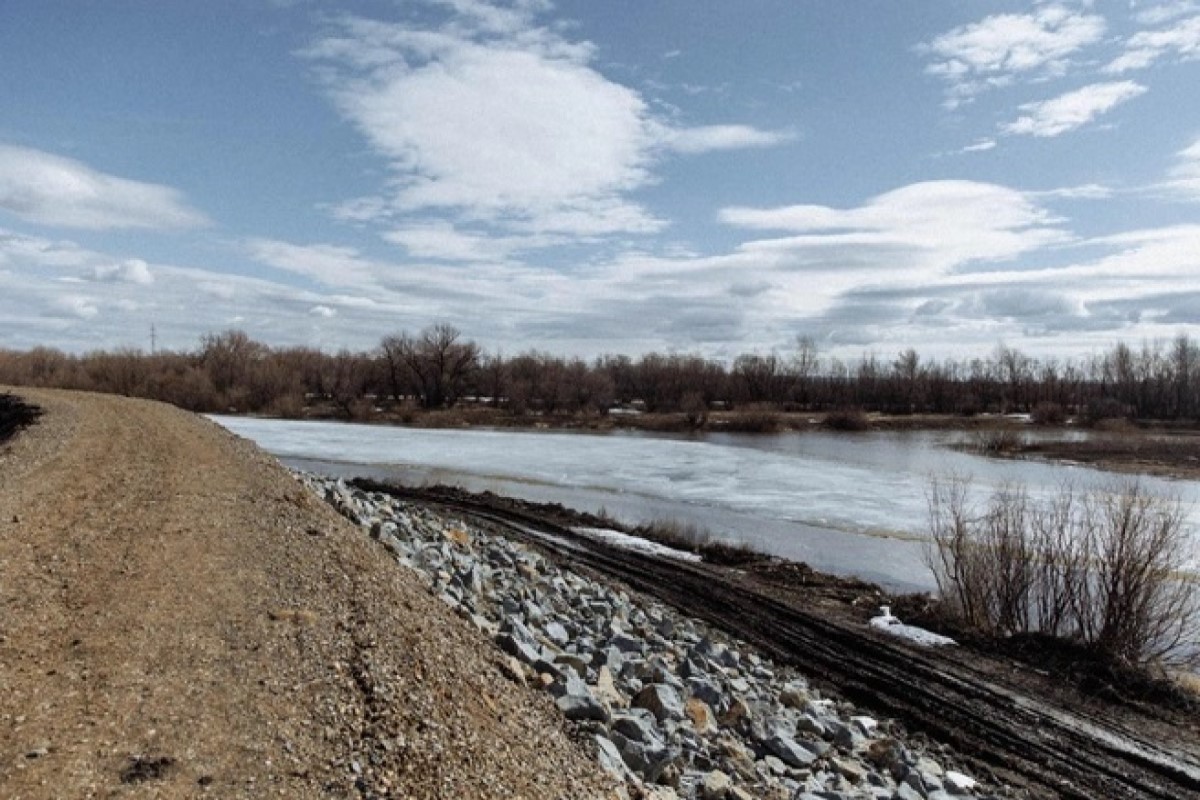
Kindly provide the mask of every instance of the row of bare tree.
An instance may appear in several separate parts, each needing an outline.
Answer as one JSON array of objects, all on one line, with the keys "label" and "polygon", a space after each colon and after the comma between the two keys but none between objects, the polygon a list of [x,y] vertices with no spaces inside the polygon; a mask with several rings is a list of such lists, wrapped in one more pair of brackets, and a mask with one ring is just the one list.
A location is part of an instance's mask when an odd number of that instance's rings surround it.
[{"label": "row of bare tree", "polygon": [[252,411],[294,416],[316,401],[330,403],[347,417],[378,404],[408,400],[428,409],[450,408],[467,398],[518,413],[603,413],[617,404],[641,404],[647,411],[699,413],[709,408],[764,405],[797,410],[861,409],[897,413],[1033,412],[1049,419],[1069,412],[1099,418],[1195,419],[1200,413],[1200,347],[1187,335],[1135,348],[1119,342],[1106,352],[1080,360],[1037,359],[1002,344],[985,357],[933,361],[908,348],[889,361],[869,352],[853,362],[821,355],[813,339],[799,338],[789,352],[747,353],[728,363],[692,355],[650,353],[637,358],[608,354],[590,362],[532,350],[512,357],[487,352],[450,325],[436,325],[419,332],[385,336],[372,352],[330,352],[304,347],[270,347],[237,330],[205,335],[194,352],[150,352],[128,349],[73,355],[44,347],[26,351],[0,350],[0,383],[85,389],[161,399],[192,410]]}]

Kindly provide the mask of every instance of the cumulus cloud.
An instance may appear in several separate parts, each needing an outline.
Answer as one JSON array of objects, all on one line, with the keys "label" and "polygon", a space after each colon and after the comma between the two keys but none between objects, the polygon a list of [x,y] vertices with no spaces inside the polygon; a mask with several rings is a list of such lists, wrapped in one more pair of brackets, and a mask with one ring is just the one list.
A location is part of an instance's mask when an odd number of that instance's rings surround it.
[{"label": "cumulus cloud", "polygon": [[54,310],[85,320],[89,320],[99,315],[99,310],[94,299],[90,297],[79,295],[66,295],[56,298],[53,302],[52,306]]},{"label": "cumulus cloud", "polygon": [[1145,93],[1147,87],[1132,81],[1120,81],[1092,84],[1045,101],[1025,104],[1019,108],[1026,113],[1013,122],[1003,126],[1004,132],[1014,135],[1028,135],[1045,138],[1055,137],[1080,128],[1119,105]]},{"label": "cumulus cloud", "polygon": [[148,229],[172,229],[196,227],[207,223],[205,216],[188,206],[178,191],[165,186],[126,179],[100,172],[78,161],[29,148],[0,144],[0,208],[30,222],[44,225],[97,230],[141,228]]},{"label": "cumulus cloud", "polygon": [[1064,73],[1073,58],[1084,48],[1101,41],[1106,29],[1105,20],[1098,15],[1075,10],[1060,4],[1050,4],[1023,14],[1001,14],[990,16],[978,22],[956,27],[917,49],[932,59],[926,70],[948,82],[951,106],[990,87],[1007,85],[1017,78]]},{"label": "cumulus cloud", "polygon": [[534,21],[546,5],[528,2],[502,7],[474,0],[442,0],[449,17],[435,22],[394,24],[356,18],[341,19],[336,29],[305,52],[319,69],[339,110],[389,162],[394,178],[387,195],[342,206],[342,216],[375,220],[427,210],[457,214],[464,221],[541,234],[652,233],[664,223],[628,197],[629,193],[654,181],[653,165],[663,152],[693,153],[779,144],[789,135],[735,124],[682,129],[659,118],[638,91],[608,79],[594,67],[595,49],[589,42],[568,39],[559,27],[541,27]]},{"label": "cumulus cloud", "polygon": [[1104,68],[1107,73],[1117,74],[1146,68],[1163,58],[1172,57],[1182,60],[1192,60],[1200,58],[1200,14],[1181,21],[1174,22],[1171,27],[1158,30],[1140,31],[1129,38],[1121,54]]},{"label": "cumulus cloud", "polygon": [[154,283],[154,277],[147,263],[140,259],[128,259],[117,264],[105,265],[99,265],[93,268],[91,275],[94,280],[102,282],[119,282],[146,285]]}]

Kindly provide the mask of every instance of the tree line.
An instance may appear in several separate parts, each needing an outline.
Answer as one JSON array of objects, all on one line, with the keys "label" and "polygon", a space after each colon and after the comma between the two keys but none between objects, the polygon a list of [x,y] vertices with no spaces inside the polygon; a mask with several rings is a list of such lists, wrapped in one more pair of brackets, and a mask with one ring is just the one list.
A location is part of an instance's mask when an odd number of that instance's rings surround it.
[{"label": "tree line", "polygon": [[701,424],[708,410],[750,408],[814,412],[848,410],[902,414],[1029,413],[1052,423],[1065,417],[1194,420],[1200,411],[1200,346],[1184,332],[1167,342],[1147,342],[1136,348],[1120,341],[1104,351],[1078,360],[1035,358],[1003,343],[982,357],[926,359],[911,347],[888,359],[871,352],[849,360],[823,355],[812,338],[799,337],[788,350],[741,354],[729,362],[685,354],[605,355],[589,361],[533,350],[510,356],[487,351],[451,325],[437,324],[414,334],[403,332],[383,337],[371,351],[328,352],[308,347],[271,347],[236,329],[204,335],[195,350],[146,352],[127,348],[76,355],[42,347],[26,351],[0,350],[0,383],[90,390],[159,399],[194,411],[247,412],[294,416],[319,403],[348,418],[361,418],[380,408],[448,409],[465,403],[490,406],[515,415],[604,414],[617,407],[683,414]]}]

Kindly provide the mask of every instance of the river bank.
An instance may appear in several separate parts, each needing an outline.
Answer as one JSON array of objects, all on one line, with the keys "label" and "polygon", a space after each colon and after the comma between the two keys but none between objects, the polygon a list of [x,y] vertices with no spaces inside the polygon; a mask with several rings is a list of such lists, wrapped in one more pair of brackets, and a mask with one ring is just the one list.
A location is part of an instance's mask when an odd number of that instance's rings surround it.
[{"label": "river bank", "polygon": [[[308,477],[324,496],[424,579],[428,590],[516,655],[523,680],[546,686],[560,697],[560,708],[584,717],[584,730],[612,742],[625,767],[646,768],[687,797],[714,767],[753,794],[783,787],[806,797],[952,797],[944,780],[948,766],[980,780],[979,791],[1001,796],[1062,798],[1179,798],[1200,794],[1200,734],[1191,711],[1141,702],[1113,702],[1009,657],[962,647],[919,649],[876,632],[868,625],[883,597],[875,586],[816,575],[799,565],[764,564],[762,569],[724,568],[617,544],[566,510],[531,508],[502,500],[406,489],[387,494]],[[740,734],[742,747],[718,746],[696,732],[686,707],[698,689],[714,720],[714,736]],[[808,699],[833,700],[833,715],[821,716],[806,704],[788,705],[789,686]],[[664,723],[655,712],[664,695],[682,702],[684,718]],[[658,723],[631,740],[630,714],[642,718],[642,704]],[[683,771],[654,773],[656,761],[645,761],[643,748],[661,743],[654,752]],[[775,733],[807,752],[805,765],[788,764],[776,751],[791,749]],[[896,742],[907,755],[882,767],[875,756],[890,748],[880,738]],[[713,643],[738,654],[728,664],[707,665]],[[634,634],[622,651],[615,671],[608,661],[616,634]],[[614,695],[603,667],[615,678],[634,681]],[[725,714],[741,700],[749,705],[747,716]],[[649,683],[673,688],[659,692],[642,698]],[[711,719],[705,709],[693,703],[695,719]],[[867,735],[857,716],[878,722]],[[522,579],[504,575],[514,567]]]},{"label": "river bank", "polygon": [[[361,491],[338,481],[302,474],[299,479],[388,549],[400,564],[418,574],[430,591],[495,642],[510,657],[509,676],[521,683],[542,687],[554,697],[560,710],[594,741],[602,764],[616,777],[646,785],[656,798],[783,799],[798,797],[939,799],[993,796],[955,768],[955,755],[909,738],[893,720],[878,720],[843,700],[830,699],[793,668],[774,663],[743,642],[667,606],[565,566],[532,547],[464,519],[376,492]],[[689,554],[664,548],[655,552],[666,558],[686,558]],[[602,529],[583,528],[598,537]]]}]

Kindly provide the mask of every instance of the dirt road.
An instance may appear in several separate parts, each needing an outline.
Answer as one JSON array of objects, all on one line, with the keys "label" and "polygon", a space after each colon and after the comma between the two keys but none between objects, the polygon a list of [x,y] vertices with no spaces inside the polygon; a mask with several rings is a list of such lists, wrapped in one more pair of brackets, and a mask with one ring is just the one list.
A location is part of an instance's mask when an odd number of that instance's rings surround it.
[{"label": "dirt road", "polygon": [[482,637],[425,593],[376,546],[306,493],[272,460],[207,421],[163,405],[106,396],[12,390],[46,410],[41,422],[0,448],[0,797],[285,797],[541,798],[606,796],[610,788],[587,755],[570,742],[549,700],[504,679]]}]

